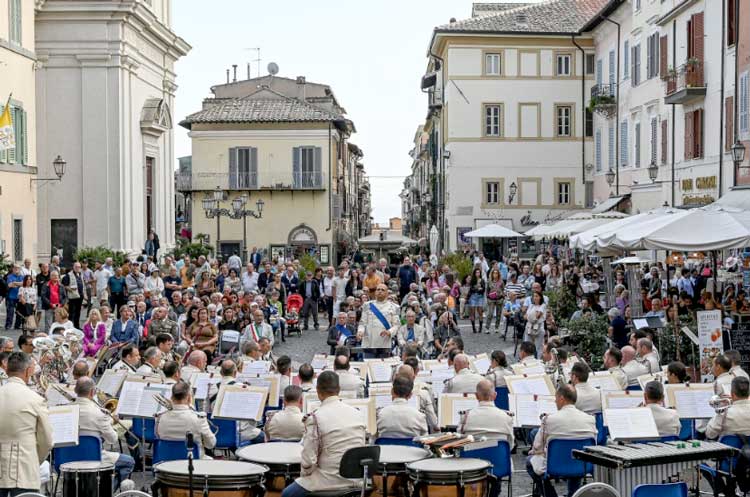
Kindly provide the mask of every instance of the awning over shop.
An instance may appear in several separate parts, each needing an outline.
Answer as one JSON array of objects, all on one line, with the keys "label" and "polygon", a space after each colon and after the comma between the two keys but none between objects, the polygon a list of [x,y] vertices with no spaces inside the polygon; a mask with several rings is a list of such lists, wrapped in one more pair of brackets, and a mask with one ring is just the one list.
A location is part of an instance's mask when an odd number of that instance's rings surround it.
[{"label": "awning over shop", "polygon": [[747,211],[750,211],[750,188],[736,188],[729,191],[718,200],[711,205],[713,206],[732,207]]},{"label": "awning over shop", "polygon": [[601,214],[612,210],[618,207],[622,201],[630,198],[630,194],[626,194],[621,196],[611,197],[601,203],[592,209],[591,214]]}]

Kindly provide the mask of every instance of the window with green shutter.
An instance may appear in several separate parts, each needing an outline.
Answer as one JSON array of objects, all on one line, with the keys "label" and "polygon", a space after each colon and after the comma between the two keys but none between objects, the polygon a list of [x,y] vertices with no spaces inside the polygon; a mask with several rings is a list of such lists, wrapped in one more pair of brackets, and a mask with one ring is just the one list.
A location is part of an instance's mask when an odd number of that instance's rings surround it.
[{"label": "window with green shutter", "polygon": [[13,126],[15,142],[15,147],[6,150],[4,154],[0,152],[0,162],[6,162],[10,164],[15,164],[24,165],[28,164],[28,153],[27,122],[27,113],[21,108],[11,106],[11,118]]},{"label": "window with green shutter", "polygon": [[22,41],[22,0],[9,0],[9,39],[12,44],[21,45]]}]

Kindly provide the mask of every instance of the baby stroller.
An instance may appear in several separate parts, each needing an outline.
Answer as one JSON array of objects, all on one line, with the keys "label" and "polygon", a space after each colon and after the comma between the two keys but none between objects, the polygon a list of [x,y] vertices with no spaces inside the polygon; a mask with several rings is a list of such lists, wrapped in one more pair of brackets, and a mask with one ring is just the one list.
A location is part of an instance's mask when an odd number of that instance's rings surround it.
[{"label": "baby stroller", "polygon": [[294,332],[298,333],[301,337],[300,318],[300,313],[304,302],[302,296],[296,293],[289,296],[286,301],[286,322],[287,336]]}]

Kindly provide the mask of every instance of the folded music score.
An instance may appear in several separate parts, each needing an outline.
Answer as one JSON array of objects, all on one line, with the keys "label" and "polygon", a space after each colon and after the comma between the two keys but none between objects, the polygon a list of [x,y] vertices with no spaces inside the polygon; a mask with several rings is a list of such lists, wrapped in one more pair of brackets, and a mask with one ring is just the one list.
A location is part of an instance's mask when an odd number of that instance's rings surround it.
[{"label": "folded music score", "polygon": [[80,411],[78,405],[67,405],[63,406],[53,406],[48,409],[48,417],[52,430],[54,447],[59,447],[76,446],[79,442],[79,423]]},{"label": "folded music score", "polygon": [[611,439],[616,441],[619,440],[625,440],[658,439],[659,435],[651,409],[647,407],[642,407],[638,408],[612,408],[604,409],[604,415]]},{"label": "folded music score", "polygon": [[438,398],[438,423],[441,427],[458,425],[461,421],[461,413],[473,409],[479,405],[479,403],[474,394],[454,393],[443,393]]},{"label": "folded music score", "polygon": [[544,414],[550,414],[558,411],[555,402],[555,397],[551,395],[517,394],[511,394],[509,397],[509,409],[514,414],[513,419],[513,425],[518,428],[531,427],[537,427],[541,425],[541,416]]},{"label": "folded music score", "polygon": [[120,395],[116,411],[117,416],[144,418],[152,418],[164,411],[164,408],[156,402],[154,395],[159,394],[168,399],[171,399],[171,385],[161,384],[152,384],[144,380],[129,380],[124,382]]},{"label": "folded music score", "polygon": [[613,374],[608,371],[598,371],[590,374],[587,382],[591,385],[603,391],[623,391]]},{"label": "folded music score", "polygon": [[191,378],[191,387],[194,391],[194,398],[197,400],[205,400],[209,395],[209,387],[219,385],[221,381],[221,375],[216,373],[195,373]]},{"label": "folded music score", "polygon": [[708,419],[714,416],[715,410],[711,406],[709,401],[714,395],[713,384],[689,384],[685,385],[674,385],[666,391],[670,407],[674,407],[681,418],[694,419]]},{"label": "folded music score", "polygon": [[513,375],[505,377],[507,386],[510,394],[522,394],[545,395],[554,395],[554,389],[550,377],[545,374],[524,374],[522,375]]},{"label": "folded music score", "polygon": [[122,370],[105,370],[98,383],[97,389],[112,397],[117,397],[122,386],[129,372]]},{"label": "folded music score", "polygon": [[279,407],[279,400],[281,395],[280,388],[280,375],[275,373],[263,373],[259,374],[253,373],[247,373],[243,372],[238,374],[236,378],[237,382],[243,383],[248,385],[268,388],[269,392],[267,400],[269,407]]},{"label": "folded music score", "polygon": [[254,421],[261,420],[265,406],[268,393],[268,389],[264,387],[250,386],[242,384],[225,385],[220,387],[213,410],[213,417],[220,419],[228,419]]}]

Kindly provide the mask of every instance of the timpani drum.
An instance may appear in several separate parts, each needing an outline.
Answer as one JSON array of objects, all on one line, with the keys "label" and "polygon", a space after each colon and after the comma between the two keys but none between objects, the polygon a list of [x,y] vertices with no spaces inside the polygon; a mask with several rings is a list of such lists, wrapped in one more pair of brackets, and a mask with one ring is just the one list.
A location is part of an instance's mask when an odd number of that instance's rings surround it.
[{"label": "timpani drum", "polygon": [[459,496],[472,497],[479,497],[487,495],[489,484],[489,471],[491,464],[485,460],[470,458],[436,458],[417,461],[406,465],[408,474],[414,485],[413,495],[424,497],[455,497]]},{"label": "timpani drum", "polygon": [[240,448],[236,452],[237,457],[245,461],[268,466],[268,471],[266,475],[266,491],[268,496],[277,496],[300,475],[302,444],[295,442],[270,442],[268,443],[254,444]]},{"label": "timpani drum", "polygon": [[431,453],[426,449],[408,446],[388,445],[381,445],[379,462],[376,469],[373,478],[375,484],[384,497],[391,495],[397,495],[401,489],[404,495],[408,494],[406,485],[407,479],[407,470],[406,465],[410,463],[431,457]]},{"label": "timpani drum", "polygon": [[[194,466],[193,477],[193,497],[200,497],[206,495],[213,497],[255,497],[264,495],[264,474],[268,471],[268,467],[247,462],[219,460],[201,460],[197,459],[192,462]],[[189,497],[189,487],[188,460],[176,460],[159,463],[154,466],[155,478],[154,486],[159,490],[161,497]]]},{"label": "timpani drum", "polygon": [[60,471],[63,481],[63,497],[111,497],[113,493],[113,487],[114,465],[105,463],[98,461],[76,461],[62,464],[60,467]]}]

